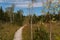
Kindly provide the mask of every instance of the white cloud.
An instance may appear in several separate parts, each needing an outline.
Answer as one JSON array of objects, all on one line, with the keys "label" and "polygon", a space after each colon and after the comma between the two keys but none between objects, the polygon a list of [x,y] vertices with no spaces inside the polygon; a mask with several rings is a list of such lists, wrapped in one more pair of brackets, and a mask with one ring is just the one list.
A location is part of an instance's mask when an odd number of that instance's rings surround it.
[{"label": "white cloud", "polygon": [[[30,2],[31,4],[31,1],[29,0],[0,0],[0,2],[10,3],[14,3],[16,7],[24,8],[28,8]],[[42,6],[42,2],[36,2],[38,3],[34,3],[33,6],[34,7],[41,7]]]},{"label": "white cloud", "polygon": [[8,2],[11,3],[15,3],[13,4],[19,3],[17,4],[24,3],[30,3],[30,1],[24,1],[26,2],[22,1],[16,1],[14,2]]},{"label": "white cloud", "polygon": [[0,0],[0,2],[4,2],[4,0]]},{"label": "white cloud", "polygon": [[[29,7],[29,3],[24,3],[22,4],[17,4],[16,7],[24,8],[28,8]],[[43,4],[41,2],[39,3],[35,3],[34,2],[33,7],[42,7]],[[31,4],[31,6],[32,6],[32,5]]]},{"label": "white cloud", "polygon": [[30,1],[18,0],[4,0],[4,2],[9,3],[21,3],[30,2]]},{"label": "white cloud", "polygon": [[41,3],[35,3],[34,2],[33,7],[40,7],[44,5],[40,2]]},{"label": "white cloud", "polygon": [[18,4],[14,6],[22,8],[25,8],[29,6],[26,4]]},{"label": "white cloud", "polygon": [[53,0],[52,3],[59,2],[58,0]]}]

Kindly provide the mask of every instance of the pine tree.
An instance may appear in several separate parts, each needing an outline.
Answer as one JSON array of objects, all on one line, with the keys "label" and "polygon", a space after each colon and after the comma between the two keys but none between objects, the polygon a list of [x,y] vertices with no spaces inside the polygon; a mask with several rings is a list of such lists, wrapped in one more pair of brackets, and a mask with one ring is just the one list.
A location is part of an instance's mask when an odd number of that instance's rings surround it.
[{"label": "pine tree", "polygon": [[1,6],[0,9],[0,20],[3,21],[4,19],[4,12]]}]

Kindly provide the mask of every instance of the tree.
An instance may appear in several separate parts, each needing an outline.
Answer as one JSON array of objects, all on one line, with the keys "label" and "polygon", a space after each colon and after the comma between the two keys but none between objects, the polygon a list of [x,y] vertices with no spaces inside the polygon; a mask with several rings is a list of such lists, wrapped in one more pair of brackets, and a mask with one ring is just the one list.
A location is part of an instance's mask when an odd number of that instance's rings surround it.
[{"label": "tree", "polygon": [[14,9],[14,5],[10,6],[12,7],[7,7],[6,10],[8,13],[9,18],[10,16],[10,23],[12,23],[14,19],[14,14],[13,13]]},{"label": "tree", "polygon": [[22,25],[23,23],[23,12],[24,11],[21,10],[17,11],[17,12],[15,16],[15,20],[17,24]]},{"label": "tree", "polygon": [[8,11],[4,12],[4,20],[6,23],[10,21],[10,20],[9,16],[7,12]]},{"label": "tree", "polygon": [[35,15],[37,14],[33,14],[32,21],[33,24],[37,23],[39,20],[38,16]]},{"label": "tree", "polygon": [[1,6],[0,9],[0,19],[1,21],[4,20],[4,12]]}]

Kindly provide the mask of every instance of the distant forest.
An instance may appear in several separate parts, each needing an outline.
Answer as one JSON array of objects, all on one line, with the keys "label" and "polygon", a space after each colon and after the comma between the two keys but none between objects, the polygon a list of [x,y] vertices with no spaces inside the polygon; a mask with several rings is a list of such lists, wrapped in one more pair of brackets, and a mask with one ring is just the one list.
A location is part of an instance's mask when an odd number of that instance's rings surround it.
[{"label": "distant forest", "polygon": [[[31,17],[31,15],[24,16],[23,14],[23,10],[19,10],[16,12],[14,12],[14,6],[6,8],[5,12],[4,12],[2,7],[0,7],[0,23],[11,23],[20,25],[24,25],[22,24],[27,22],[28,23],[30,23]],[[49,23],[51,21],[60,21],[60,12],[59,10],[57,14],[56,15],[54,11],[54,13],[50,13],[49,10],[46,14],[38,16],[35,14],[33,14],[32,19],[32,23],[34,24],[40,22],[38,21]]]}]

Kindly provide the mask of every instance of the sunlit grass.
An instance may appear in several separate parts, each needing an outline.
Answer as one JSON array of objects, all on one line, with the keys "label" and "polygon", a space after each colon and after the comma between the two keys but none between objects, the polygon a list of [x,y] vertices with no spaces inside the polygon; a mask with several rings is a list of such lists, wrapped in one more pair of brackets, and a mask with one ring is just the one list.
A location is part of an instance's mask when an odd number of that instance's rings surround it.
[{"label": "sunlit grass", "polygon": [[22,33],[23,40],[31,40],[31,29],[29,25],[27,26],[25,26]]},{"label": "sunlit grass", "polygon": [[[55,22],[55,23],[53,23],[51,22],[51,24],[48,23],[40,24],[38,22],[37,24],[33,24],[33,27],[32,28],[33,28],[33,33],[34,31],[37,27],[42,27],[43,25],[44,29],[46,29],[46,30],[49,33],[50,31],[49,31],[50,27],[52,27],[52,31],[51,32],[52,32],[52,40],[60,40],[60,22]],[[30,32],[31,30],[30,30],[30,26],[28,25],[28,26],[24,27],[24,29],[23,29],[23,34],[22,35],[23,35],[23,40],[30,40],[31,39],[31,32]],[[56,35],[57,33],[58,35]],[[55,35],[56,35],[56,36]]]},{"label": "sunlit grass", "polygon": [[14,36],[14,35],[16,31],[19,27],[20,26],[9,24],[2,24],[0,31],[0,40],[13,40]]}]

